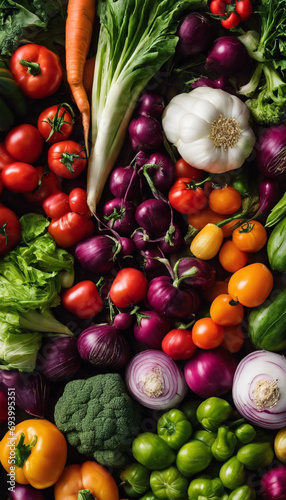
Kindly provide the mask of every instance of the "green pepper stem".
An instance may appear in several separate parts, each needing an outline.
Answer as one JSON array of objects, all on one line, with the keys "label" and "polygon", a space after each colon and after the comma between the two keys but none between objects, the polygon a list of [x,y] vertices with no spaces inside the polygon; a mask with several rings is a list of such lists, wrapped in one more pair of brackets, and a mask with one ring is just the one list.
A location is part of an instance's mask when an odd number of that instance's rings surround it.
[{"label": "green pepper stem", "polygon": [[90,490],[86,489],[84,490],[82,490],[78,491],[78,495],[77,500],[98,500],[91,494]]},{"label": "green pepper stem", "polygon": [[20,59],[19,62],[22,66],[24,66],[28,68],[27,70],[31,75],[36,76],[40,74],[41,73],[41,69],[39,63],[37,63],[25,60],[26,59]]},{"label": "green pepper stem", "polygon": [[37,436],[34,436],[32,441],[28,444],[26,445],[24,444],[25,434],[23,433],[22,432],[18,443],[15,447],[15,465],[20,468],[22,469],[31,453],[31,449],[36,445],[37,441]]}]

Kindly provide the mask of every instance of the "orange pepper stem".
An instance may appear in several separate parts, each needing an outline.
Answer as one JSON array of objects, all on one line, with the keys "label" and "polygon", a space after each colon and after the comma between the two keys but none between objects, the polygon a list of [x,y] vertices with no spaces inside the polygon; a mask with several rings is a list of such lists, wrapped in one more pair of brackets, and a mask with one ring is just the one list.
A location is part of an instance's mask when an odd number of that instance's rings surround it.
[{"label": "orange pepper stem", "polygon": [[31,449],[36,445],[37,440],[37,436],[34,436],[33,440],[28,444],[26,445],[24,444],[25,434],[23,433],[22,432],[18,443],[15,447],[15,465],[18,467],[23,468],[27,460],[31,453]]},{"label": "orange pepper stem", "polygon": [[41,69],[39,63],[28,61],[24,59],[20,59],[19,62],[22,66],[24,66],[28,68],[27,70],[31,75],[36,76],[40,74],[41,73]]},{"label": "orange pepper stem", "polygon": [[77,500],[98,500],[91,494],[90,490],[86,490],[88,489],[84,490],[81,490],[78,492],[78,496]]},{"label": "orange pepper stem", "polygon": [[233,299],[232,298],[229,302],[229,305],[234,306],[238,304],[239,304],[239,302]]}]

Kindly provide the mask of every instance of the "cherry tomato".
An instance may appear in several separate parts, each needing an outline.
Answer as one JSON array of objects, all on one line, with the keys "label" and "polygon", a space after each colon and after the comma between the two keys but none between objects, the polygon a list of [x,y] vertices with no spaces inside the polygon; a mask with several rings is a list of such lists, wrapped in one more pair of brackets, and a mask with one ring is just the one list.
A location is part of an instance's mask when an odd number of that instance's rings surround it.
[{"label": "cherry tomato", "polygon": [[226,4],[227,2],[223,0],[212,0],[210,4],[210,9],[211,13],[215,15],[224,16],[226,13]]},{"label": "cherry tomato", "polygon": [[49,224],[48,231],[58,245],[63,248],[67,248],[72,246],[80,241],[85,238],[92,235],[94,231],[94,227],[93,223],[91,219],[73,212],[69,212],[57,219],[52,219],[51,223]]},{"label": "cherry tomato", "polygon": [[64,293],[62,297],[62,303],[65,308],[69,311],[74,314],[78,317],[82,319],[88,319],[92,318],[98,314],[103,308],[103,303],[96,286],[95,283],[89,280],[85,280],[78,283]]},{"label": "cherry tomato", "polygon": [[4,167],[1,178],[4,186],[8,189],[13,192],[23,193],[32,191],[36,189],[38,185],[39,179],[38,173],[36,169],[31,165],[26,163],[20,162],[15,162]]},{"label": "cherry tomato", "polygon": [[214,212],[225,215],[226,214],[232,214],[239,210],[241,206],[241,195],[236,189],[231,186],[227,186],[222,188],[217,189],[213,189],[209,197],[209,206]]},{"label": "cherry tomato", "polygon": [[247,262],[248,258],[248,254],[240,250],[236,247],[232,241],[228,240],[222,246],[218,254],[219,260],[223,268],[227,271],[233,273],[245,266]]},{"label": "cherry tomato", "polygon": [[245,339],[247,335],[242,326],[243,325],[235,325],[231,326],[225,326],[224,329],[224,339],[222,343],[221,342],[220,347],[224,348],[229,351],[229,352],[234,353],[238,352],[242,347],[244,343]]},{"label": "cherry tomato", "polygon": [[253,11],[253,9],[252,4],[250,0],[236,0],[236,5],[235,9],[241,20],[241,21],[245,21],[248,20],[251,15]]},{"label": "cherry tomato", "polygon": [[65,193],[61,191],[53,194],[47,197],[44,201],[42,205],[43,209],[48,217],[53,219],[57,219],[61,217],[71,211],[69,204],[69,196]]},{"label": "cherry tomato", "polygon": [[[227,238],[231,236],[234,230],[238,225],[239,227],[239,223],[243,222],[243,219],[237,218],[239,219],[235,219],[222,226],[221,227],[222,230],[224,235],[224,238]],[[226,219],[231,216],[225,215],[224,218]]]},{"label": "cherry tomato", "polygon": [[169,192],[169,201],[172,207],[179,212],[185,214],[189,214],[197,212],[203,209],[207,204],[207,198],[204,192],[200,187],[196,187],[192,179],[187,177],[183,177],[176,180]]},{"label": "cherry tomato", "polygon": [[72,109],[68,103],[54,105],[44,110],[39,116],[37,124],[38,129],[41,135],[46,142],[50,143],[54,143],[59,142],[65,140],[69,138],[73,130],[74,118],[74,114]]},{"label": "cherry tomato", "polygon": [[120,308],[125,308],[135,303],[136,304],[141,302],[145,299],[147,292],[148,286],[148,282],[146,278],[142,272],[134,268],[122,268],[117,274],[111,286],[109,293],[110,298],[115,305]]},{"label": "cherry tomato", "polygon": [[45,171],[44,166],[39,166],[34,168],[38,171],[38,185],[36,189],[32,192],[24,193],[24,196],[27,201],[33,205],[38,206],[42,206],[43,201],[49,196],[54,193],[59,192],[61,188],[61,184],[60,180],[53,172],[49,171]]},{"label": "cherry tomato", "polygon": [[59,88],[62,81],[63,71],[59,56],[45,47],[37,44],[26,44],[20,46],[12,55],[10,61],[10,70],[14,78],[18,84],[23,94],[33,99],[41,99],[49,96],[55,93]]},{"label": "cherry tomato", "polygon": [[16,159],[9,154],[5,146],[5,144],[4,142],[0,142],[0,172],[2,171],[5,166],[18,160],[16,160]]},{"label": "cherry tomato", "polygon": [[192,331],[192,335],[194,344],[198,347],[202,349],[211,349],[217,347],[222,343],[224,336],[224,330],[223,326],[219,325],[213,321],[213,319],[208,317],[197,320],[193,326]]},{"label": "cherry tomato", "polygon": [[176,162],[175,167],[175,178],[180,178],[185,177],[190,178],[194,181],[200,181],[205,173],[203,171],[196,168],[189,164],[182,158]]},{"label": "cherry tomato", "polygon": [[210,310],[210,315],[213,320],[216,323],[223,326],[230,326],[237,325],[241,323],[244,317],[244,309],[242,305],[233,301],[231,297],[227,294],[222,294],[215,298],[211,305]]},{"label": "cherry tomato", "polygon": [[6,136],[5,141],[5,146],[9,154],[19,161],[28,163],[33,164],[40,157],[43,147],[43,140],[37,128],[32,125],[28,124],[20,124],[10,130]]},{"label": "cherry tomato", "polygon": [[214,283],[211,287],[202,292],[203,297],[207,302],[212,303],[215,298],[221,294],[223,294],[227,293],[228,289],[228,284],[226,281],[218,280],[214,282]]},{"label": "cherry tomato", "polygon": [[14,212],[1,204],[0,209],[0,254],[3,255],[15,247],[19,242],[21,238],[21,225],[18,218]]},{"label": "cherry tomato", "polygon": [[256,307],[263,303],[270,293],[273,287],[273,276],[269,269],[263,263],[255,263],[244,267],[233,274],[230,279],[228,285],[228,293],[232,298],[233,300],[237,301],[246,307]]},{"label": "cherry tomato", "polygon": [[234,12],[231,12],[227,19],[223,20],[221,20],[221,24],[224,28],[229,29],[233,28],[239,25],[241,21],[241,19],[239,15]]},{"label": "cherry tomato", "polygon": [[182,360],[191,358],[195,352],[196,352],[197,348],[193,342],[192,335],[192,331],[182,328],[176,328],[167,333],[163,339],[162,344],[162,349],[168,356],[174,360]]},{"label": "cherry tomato", "polygon": [[244,223],[239,227],[234,230],[232,234],[232,240],[234,245],[240,250],[246,252],[256,252],[263,248],[267,241],[267,234],[266,230],[263,225],[259,222],[255,220],[251,220],[251,221]]},{"label": "cherry tomato", "polygon": [[[209,206],[207,206],[195,214],[189,214],[188,217],[188,223],[196,229],[200,230],[204,228],[208,223],[216,224],[225,220],[227,217],[224,216],[216,213],[217,212],[212,211]],[[222,226],[222,230],[223,228],[225,226]]]},{"label": "cherry tomato", "polygon": [[68,179],[72,179],[78,177],[83,171],[86,167],[87,163],[86,155],[82,145],[74,141],[70,140],[65,140],[67,141],[58,142],[54,144],[49,148],[48,153],[48,163],[49,167],[53,172],[61,177]]},{"label": "cherry tomato", "polygon": [[82,215],[92,216],[91,215],[91,213],[87,204],[87,194],[85,190],[81,188],[75,188],[70,192],[69,197],[69,205],[71,210]]}]

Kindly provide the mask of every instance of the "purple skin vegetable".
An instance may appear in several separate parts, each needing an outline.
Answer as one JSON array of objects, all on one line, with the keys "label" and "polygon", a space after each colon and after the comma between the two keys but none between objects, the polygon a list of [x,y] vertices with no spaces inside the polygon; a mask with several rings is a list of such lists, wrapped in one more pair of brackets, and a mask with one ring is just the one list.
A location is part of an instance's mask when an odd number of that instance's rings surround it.
[{"label": "purple skin vegetable", "polygon": [[152,199],[148,199],[140,204],[137,208],[135,213],[135,217],[137,224],[145,229],[152,234],[161,234],[168,229],[171,221],[171,209],[168,203],[167,203],[162,200]]},{"label": "purple skin vegetable", "polygon": [[75,257],[83,268],[89,271],[99,274],[107,274],[115,267],[116,257],[121,248],[120,242],[106,235],[97,235],[81,241],[77,244],[75,250]]},{"label": "purple skin vegetable", "polygon": [[150,116],[159,119],[163,112],[165,105],[163,97],[161,95],[149,92],[142,94],[138,101],[138,114],[144,116]]},{"label": "purple skin vegetable", "polygon": [[152,117],[142,116],[142,115],[130,121],[129,128],[129,133],[132,147],[134,151],[141,151],[147,152],[161,149],[163,145],[163,134],[161,124],[158,120]]}]

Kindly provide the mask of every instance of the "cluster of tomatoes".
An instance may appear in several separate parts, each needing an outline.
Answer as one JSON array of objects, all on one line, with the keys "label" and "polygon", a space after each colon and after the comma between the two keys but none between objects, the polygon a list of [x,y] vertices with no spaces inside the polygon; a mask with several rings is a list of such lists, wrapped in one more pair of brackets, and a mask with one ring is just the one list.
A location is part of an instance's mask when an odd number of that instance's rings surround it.
[{"label": "cluster of tomatoes", "polygon": [[210,9],[211,13],[220,18],[222,26],[227,29],[231,29],[237,26],[242,22],[247,21],[250,17],[253,11],[252,4],[250,0],[212,0],[210,4]]}]

